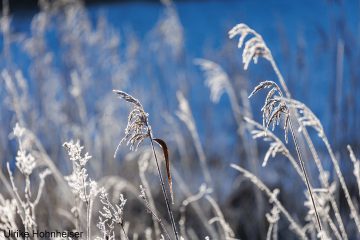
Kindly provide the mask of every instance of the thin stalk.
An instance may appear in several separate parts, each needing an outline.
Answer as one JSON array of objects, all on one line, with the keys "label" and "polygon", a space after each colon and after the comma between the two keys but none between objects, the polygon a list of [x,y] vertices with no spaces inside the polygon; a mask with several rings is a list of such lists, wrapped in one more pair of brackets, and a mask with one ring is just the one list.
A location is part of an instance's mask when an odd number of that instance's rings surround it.
[{"label": "thin stalk", "polygon": [[[350,158],[353,164],[354,168],[354,169],[353,173],[356,179],[357,184],[358,188],[358,192],[360,195],[360,172],[355,170],[357,169],[357,168],[356,164],[357,165],[359,160],[357,160],[355,155],[350,145],[347,145],[347,148],[349,152]],[[0,172],[1,174],[1,170]]]},{"label": "thin stalk", "polygon": [[[27,232],[27,228],[25,222],[25,218],[26,216],[24,203],[21,198],[19,194],[18,189],[15,184],[13,175],[10,169],[10,166],[8,161],[7,164],[7,168],[9,175],[10,180],[12,187],[13,192],[16,197],[17,208],[22,210],[18,212],[23,224],[26,229],[25,229]],[[21,212],[22,214],[19,213]]]},{"label": "thin stalk", "polygon": [[273,240],[278,240],[278,222],[276,222],[273,224],[272,237],[273,235]]},{"label": "thin stalk", "polygon": [[83,178],[83,182],[84,190],[83,188],[85,198],[86,210],[86,222],[87,236],[87,240],[88,240],[92,239],[90,237],[90,198],[89,200],[87,196],[86,185],[86,180],[87,179]]},{"label": "thin stalk", "polygon": [[75,213],[75,226],[76,230],[80,231],[80,223],[79,214],[80,216],[79,210],[80,212],[79,207],[79,199],[76,195],[75,200],[75,204],[76,208]]},{"label": "thin stalk", "polygon": [[266,237],[266,240],[271,240],[271,235],[274,224],[272,223],[270,223],[269,226]]},{"label": "thin stalk", "polygon": [[[208,220],[205,215],[204,212],[205,212],[201,207],[198,202],[192,200],[189,204],[192,208],[196,214],[195,215],[200,219],[208,233],[211,239],[218,239],[218,235],[217,234],[211,225],[208,224]],[[175,180],[180,189],[188,199],[189,197],[193,196],[191,192],[180,175],[177,171],[178,170],[174,169],[173,174]],[[181,211],[181,206],[180,208],[180,213]]]},{"label": "thin stalk", "polygon": [[320,231],[322,230],[320,219],[317,211],[313,195],[311,187],[305,166],[305,164],[302,158],[301,152],[299,148],[296,136],[292,125],[292,120],[290,116],[290,118],[289,125],[291,133],[295,146],[299,161],[304,177],[306,181],[306,185],[312,202],[314,209],[318,226]]},{"label": "thin stalk", "polygon": [[291,95],[289,90],[281,73],[273,57],[271,55],[271,59],[270,62],[273,69],[278,78],[279,81],[285,93],[287,98],[291,98]]},{"label": "thin stalk", "polygon": [[[302,170],[306,181],[306,185],[311,198],[315,213],[319,229],[322,230],[320,219],[317,211],[309,180],[306,170],[304,162],[302,159],[302,157],[300,149],[298,145],[297,139],[293,129],[291,116],[290,118],[289,125],[290,129],[294,142],[296,150]],[[273,57],[271,57],[270,62],[274,71],[277,76],[280,83],[286,95],[286,97],[291,99],[291,95],[289,90],[288,89],[284,79]],[[296,115],[297,115],[295,112],[295,116],[297,120],[298,119]],[[306,140],[308,140],[307,137]]]},{"label": "thin stalk", "polygon": [[178,232],[177,231],[175,222],[172,211],[170,206],[170,202],[166,192],[165,186],[163,178],[158,161],[158,159],[155,150],[152,133],[149,126],[148,127],[148,131],[151,144],[153,153],[156,163],[159,177],[160,183],[165,201],[166,203],[167,210],[170,218],[171,223],[175,236],[176,240],[179,240]]},{"label": "thin stalk", "polygon": [[165,235],[166,235],[167,238],[171,240],[172,239],[169,234],[164,224],[161,219],[157,216],[153,209],[151,209],[149,203],[144,200],[147,208],[150,213],[156,220],[160,225],[163,230]]},{"label": "thin stalk", "polygon": [[129,239],[125,231],[123,224],[121,223],[120,225],[123,233],[125,237],[126,240],[130,240]]},{"label": "thin stalk", "polygon": [[323,186],[327,189],[329,193],[328,196],[330,200],[330,203],[333,209],[335,217],[340,229],[341,235],[344,240],[348,240],[348,237],[346,233],[344,224],[341,217],[338,207],[333,195],[329,192],[330,187],[328,182],[324,177],[324,170],[319,157],[312,141],[305,127],[303,127],[303,134],[308,145],[317,167],[320,173],[319,179]]},{"label": "thin stalk", "polygon": [[[314,159],[316,165],[320,173],[320,182],[327,188],[325,189],[329,189],[329,184],[325,180],[323,177],[324,175],[324,170],[323,168],[319,157],[312,141],[307,130],[304,126],[302,132],[306,142],[308,145],[311,153]],[[339,225],[340,230],[343,238],[348,239],[342,219],[340,214],[335,200],[331,194],[329,194],[331,204],[335,214],[335,217]],[[291,99],[291,95],[289,90],[288,89],[285,81],[275,61],[272,56],[270,62],[272,67],[284,91],[287,98]],[[296,119],[298,119],[296,110],[295,113]],[[316,210],[315,206],[314,204],[314,209]],[[299,124],[302,124],[299,122],[298,120]]]},{"label": "thin stalk", "polygon": [[234,236],[235,235],[233,231],[226,221],[225,220],[224,216],[220,208],[214,199],[208,194],[205,197],[205,199],[209,202],[213,209],[215,214],[218,216],[216,217],[214,217],[219,219],[220,226],[221,226],[224,232],[225,239],[232,239]]},{"label": "thin stalk", "polygon": [[90,232],[91,232],[90,229],[90,205],[88,201],[86,203],[86,210],[87,226],[87,239],[89,240],[91,239]]},{"label": "thin stalk", "polygon": [[290,224],[291,228],[290,228],[293,232],[297,234],[300,239],[306,240],[308,239],[304,230],[293,218],[290,214],[273,193],[262,181],[253,174],[252,173],[237,165],[231,163],[231,167],[244,174],[245,177],[247,178],[254,184],[263,192],[267,195],[274,205],[276,205],[282,214],[283,214]]},{"label": "thin stalk", "polygon": [[338,240],[342,240],[343,239],[340,234],[336,226],[332,220],[329,215],[325,215],[325,220],[327,221],[335,236]]},{"label": "thin stalk", "polygon": [[351,216],[353,219],[356,225],[358,231],[360,232],[360,219],[356,209],[351,199],[351,197],[345,182],[345,180],[341,172],[340,166],[339,165],[328,140],[326,136],[324,135],[322,138],[323,142],[324,142],[329,153],[331,159],[333,163],[335,171],[339,179],[340,183],[341,186],[343,190],[348,204],[351,212]]},{"label": "thin stalk", "polygon": [[[286,149],[286,154],[285,152],[284,156],[287,157],[304,183],[306,185],[306,181],[304,176],[301,171],[301,170],[296,162],[295,158],[292,156],[287,148],[280,139],[279,139],[270,131],[267,132],[267,137],[271,138],[276,142],[280,143],[282,146],[282,148]],[[347,240],[348,239],[339,211],[334,198],[332,194],[328,194],[329,200],[334,211],[335,216],[339,226],[342,237],[339,238],[341,239]],[[308,146],[315,152],[312,152],[313,156],[314,156],[315,162],[318,162],[317,166],[320,173],[321,175],[324,171],[322,165],[313,144],[311,140],[310,139],[311,146]],[[333,230],[335,235],[337,236],[338,234],[338,230],[337,230],[335,225],[332,221],[329,215],[330,214],[325,214],[325,217],[327,221]],[[247,123],[251,124],[257,128],[262,130],[265,131],[265,130],[262,125],[256,122],[251,119],[245,119]],[[329,184],[323,177],[319,176],[322,186],[324,186],[328,191],[329,187]]]}]

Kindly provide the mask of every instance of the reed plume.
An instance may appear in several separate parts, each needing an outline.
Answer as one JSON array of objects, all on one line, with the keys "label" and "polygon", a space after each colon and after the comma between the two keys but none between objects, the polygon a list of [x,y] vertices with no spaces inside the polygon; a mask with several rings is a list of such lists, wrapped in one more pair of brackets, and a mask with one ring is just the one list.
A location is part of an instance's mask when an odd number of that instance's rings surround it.
[{"label": "reed plume", "polygon": [[119,90],[113,90],[119,97],[132,104],[133,108],[130,113],[128,117],[128,121],[127,126],[125,130],[125,136],[120,142],[116,149],[114,156],[115,157],[118,149],[122,142],[127,141],[127,143],[130,147],[131,150],[136,150],[139,145],[144,139],[149,138],[151,145],[156,164],[161,187],[164,198],[169,216],[176,240],[180,239],[179,238],[176,225],[168,196],[166,191],[164,182],[159,163],[158,158],[155,151],[154,142],[158,143],[161,147],[163,151],[166,163],[166,167],[170,192],[173,197],[172,188],[172,181],[170,171],[170,163],[168,155],[167,145],[163,140],[153,137],[152,130],[148,120],[148,116],[139,100],[124,92]]}]

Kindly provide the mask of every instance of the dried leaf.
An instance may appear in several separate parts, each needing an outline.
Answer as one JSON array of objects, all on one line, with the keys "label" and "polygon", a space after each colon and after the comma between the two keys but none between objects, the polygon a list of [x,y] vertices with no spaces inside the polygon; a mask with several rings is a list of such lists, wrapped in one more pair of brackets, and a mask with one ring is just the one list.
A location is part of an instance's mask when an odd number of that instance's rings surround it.
[{"label": "dried leaf", "polygon": [[170,169],[170,162],[169,158],[168,149],[166,143],[162,139],[156,138],[154,139],[152,139],[160,145],[163,151],[164,156],[166,164],[166,168],[168,181],[170,192],[173,205],[174,203],[174,198],[172,186],[172,179]]}]

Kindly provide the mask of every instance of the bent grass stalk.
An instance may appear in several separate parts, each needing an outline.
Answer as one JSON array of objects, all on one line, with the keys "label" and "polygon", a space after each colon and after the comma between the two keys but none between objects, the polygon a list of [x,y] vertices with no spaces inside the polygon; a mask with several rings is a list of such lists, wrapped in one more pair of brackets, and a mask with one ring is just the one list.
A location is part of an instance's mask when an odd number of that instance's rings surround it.
[{"label": "bent grass stalk", "polygon": [[[186,220],[186,215],[185,213],[188,206],[196,203],[207,194],[209,194],[213,191],[212,190],[206,187],[206,184],[202,184],[199,189],[199,192],[189,196],[183,200],[181,205],[180,207],[180,211],[181,217],[179,222],[180,226],[180,230],[182,234],[183,237],[186,237],[187,235],[185,228]],[[203,222],[207,224],[205,226],[209,225],[206,220]],[[218,238],[217,236],[215,237],[214,235],[214,238]]]},{"label": "bent grass stalk", "polygon": [[194,146],[200,161],[200,165],[206,182],[208,186],[213,186],[212,180],[208,167],[206,159],[206,155],[202,145],[200,139],[191,110],[188,102],[182,93],[182,92],[178,91],[176,95],[179,103],[179,109],[176,113],[180,120],[185,124],[189,131],[193,140]]},{"label": "bent grass stalk", "polygon": [[[309,192],[314,209],[317,220],[318,225],[320,232],[322,229],[321,223],[314,199],[312,191],[312,187],[311,187],[309,179],[307,175],[307,172],[304,161],[303,161],[300,149],[297,142],[297,138],[295,134],[294,135],[294,130],[292,126],[293,125],[291,117],[290,118],[289,124],[291,133],[295,146],[298,157],[304,176],[306,180],[306,185]],[[284,79],[274,59],[271,54],[270,62],[273,69],[276,74],[281,85],[284,90],[285,93],[288,98],[292,98],[289,90],[288,89]],[[310,137],[308,136],[309,137],[305,137],[306,141],[309,142]],[[297,115],[296,113],[294,118],[298,120]],[[307,131],[305,135],[308,135]]]},{"label": "bent grass stalk", "polygon": [[[329,184],[325,179],[325,170],[324,170],[319,157],[309,134],[307,130],[303,125],[301,121],[298,121],[298,114],[295,110],[295,116],[300,126],[301,126],[303,135],[312,155],[315,163],[319,171],[320,175],[319,174],[320,181],[325,188],[326,186],[326,190],[330,188]],[[340,213],[335,200],[333,196],[329,193],[330,201],[331,205],[334,211],[335,216],[337,223],[338,221],[339,226],[342,236],[344,239],[348,239],[347,233],[346,233],[344,224],[341,217]],[[291,99],[291,94],[287,87],[286,83],[273,57],[272,56],[269,60],[269,61],[281,85],[284,90],[285,94],[288,99]],[[333,160],[334,168],[336,164],[336,162],[335,164]]]},{"label": "bent grass stalk", "polygon": [[299,146],[297,142],[297,139],[294,132],[291,119],[290,120],[289,125],[291,134],[293,138],[297,154],[299,159],[300,165],[306,181],[306,185],[313,205],[316,217],[319,229],[320,232],[322,229],[321,223],[318,212],[316,208],[314,197],[312,191],[312,187],[311,187],[305,166],[305,164],[302,158],[301,152]]},{"label": "bent grass stalk", "polygon": [[360,221],[358,213],[351,199],[351,197],[345,182],[345,180],[341,172],[340,166],[339,165],[335,156],[328,140],[326,136],[324,135],[322,138],[322,140],[325,144],[328,151],[331,159],[333,163],[335,170],[340,182],[340,184],[343,190],[348,204],[351,212],[351,216],[353,219],[356,225],[358,231],[360,232]]},{"label": "bent grass stalk", "polygon": [[[245,44],[243,52],[243,58],[244,68],[246,71],[252,59],[256,64],[259,57],[262,57],[268,60],[271,64],[286,95],[290,98],[291,96],[284,79],[272,55],[270,50],[265,43],[261,35],[255,31],[244,24],[238,24],[229,31],[229,37],[232,38],[240,34],[240,38],[238,43],[238,47],[241,48],[247,36],[252,35],[251,37]],[[303,163],[301,152],[298,145],[298,141],[293,129],[292,124],[293,126],[292,119],[289,115],[289,126],[296,149],[298,157],[304,176],[306,180],[306,185],[312,201],[317,220],[317,222],[320,232],[322,229],[321,224],[317,210],[311,188],[310,182],[308,178],[307,173],[304,162]],[[290,115],[291,110],[290,108],[289,114]],[[297,116],[294,117],[298,120]]]},{"label": "bent grass stalk", "polygon": [[308,239],[305,232],[301,226],[293,219],[289,213],[277,198],[275,194],[258,178],[254,175],[240,166],[231,163],[231,167],[240,172],[254,184],[269,197],[270,200],[277,206],[280,211],[290,223],[290,229],[294,231],[299,237],[301,239]]},{"label": "bent grass stalk", "polygon": [[[189,201],[194,198],[192,197],[194,196],[191,192],[179,173],[178,173],[176,169],[173,170],[174,178],[179,188],[185,195],[187,197],[183,202],[187,201],[189,202],[185,205],[187,206],[191,206],[194,211],[199,219],[203,224],[211,238],[211,239],[215,239],[219,238],[218,235],[211,225],[209,224],[204,212],[205,212],[201,207],[198,201]],[[200,192],[204,192],[205,193],[200,195],[203,195],[208,192],[207,189],[201,190],[203,186],[200,186]],[[180,209],[180,213],[183,213],[182,208],[183,206],[184,208],[184,203]],[[206,185],[204,185],[204,188],[206,188]],[[199,194],[194,194],[197,195]]]},{"label": "bent grass stalk", "polygon": [[210,224],[212,222],[219,222],[222,229],[223,229],[225,240],[234,239],[235,234],[229,225],[226,221],[224,216],[219,206],[213,198],[207,193],[205,196],[205,198],[210,204],[213,209],[214,212],[217,216],[209,220]]},{"label": "bent grass stalk", "polygon": [[[360,233],[360,221],[358,213],[353,203],[344,178],[341,171],[339,164],[331,147],[322,125],[321,123],[312,111],[304,104],[298,101],[291,99],[284,99],[292,104],[295,109],[302,111],[303,114],[302,121],[298,121],[303,125],[306,125],[303,122],[307,121],[306,126],[310,126],[314,128],[318,133],[318,135],[325,145],[329,154],[335,170],[335,172],[339,179],[341,187],[343,190],[348,204],[351,212],[351,217],[353,218],[357,228]],[[305,127],[302,127],[301,131],[305,130]]]},{"label": "bent grass stalk", "polygon": [[[262,125],[258,123],[251,119],[245,118],[245,121],[249,124],[253,125],[255,127],[260,130],[253,130],[252,135],[253,133],[253,138],[257,139],[258,138],[262,138],[266,141],[271,141],[276,143],[280,145],[280,148],[277,148],[279,152],[287,158],[288,158],[294,168],[305,184],[306,184],[306,180],[299,167],[295,159],[291,154],[283,142],[276,136],[270,131],[265,132],[266,130]],[[334,211],[335,217],[338,222],[341,235],[340,239],[348,239],[347,235],[344,228],[338,207],[337,208],[336,202],[332,194],[330,193],[328,195],[330,203]],[[325,219],[329,224],[330,227],[333,231],[335,236],[339,236],[338,230],[336,226],[333,222],[329,214],[325,214]],[[330,187],[327,181],[323,177],[322,179],[326,189],[330,192],[329,190]],[[274,157],[273,152],[271,152],[268,154]],[[269,148],[268,152],[271,149]],[[321,167],[321,162],[320,165]]]},{"label": "bent grass stalk", "polygon": [[[179,240],[176,224],[174,219],[172,210],[170,205],[170,201],[166,191],[163,177],[161,171],[157,155],[155,149],[154,145],[154,141],[160,144],[159,141],[166,145],[162,140],[153,138],[153,133],[148,121],[148,113],[145,112],[143,107],[139,100],[130,95],[125,92],[118,90],[113,90],[119,97],[132,104],[133,108],[129,115],[128,119],[128,123],[125,132],[125,136],[120,142],[117,147],[115,151],[114,157],[116,157],[117,152],[122,142],[127,141],[127,143],[130,147],[131,150],[137,150],[138,145],[145,139],[149,137],[153,154],[156,164],[160,183],[162,192],[165,200],[166,206],[176,240]],[[172,183],[169,166],[170,167],[169,159],[167,157],[167,150],[161,145],[163,149],[164,154],[167,167],[168,180],[170,191],[172,197]]]}]

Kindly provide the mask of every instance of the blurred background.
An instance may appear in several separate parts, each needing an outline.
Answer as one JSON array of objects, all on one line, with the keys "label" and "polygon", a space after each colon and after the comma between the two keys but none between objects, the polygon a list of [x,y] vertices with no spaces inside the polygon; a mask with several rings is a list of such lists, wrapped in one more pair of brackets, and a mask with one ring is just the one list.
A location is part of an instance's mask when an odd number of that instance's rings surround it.
[{"label": "blurred background", "polygon": [[[270,208],[267,199],[256,191],[251,183],[240,177],[239,173],[230,168],[230,163],[236,163],[255,173],[272,189],[280,189],[279,199],[301,223],[306,211],[303,203],[305,187],[287,160],[281,156],[271,159],[265,169],[261,165],[269,144],[259,141],[249,140],[249,134],[239,137],[237,124],[228,95],[224,94],[217,103],[211,102],[209,89],[205,83],[206,77],[196,63],[197,58],[207,59],[219,64],[228,76],[240,106],[247,106],[255,120],[261,123],[262,95],[248,101],[247,96],[258,83],[264,80],[277,80],[269,63],[260,59],[258,64],[250,66],[248,71],[243,71],[242,50],[237,48],[237,41],[228,39],[228,31],[238,23],[245,23],[262,35],[279,66],[293,98],[304,102],[320,119],[341,166],[352,194],[357,190],[346,145],[351,144],[357,156],[360,148],[360,67],[360,2],[335,0],[271,1],[250,0],[228,1],[104,1],[48,0],[30,1],[2,0],[0,47],[1,51],[0,66],[1,73],[0,84],[0,159],[4,172],[7,161],[15,169],[15,158],[18,146],[10,133],[17,122],[31,131],[54,163],[65,176],[71,171],[71,165],[61,144],[71,139],[79,139],[93,159],[89,161],[89,174],[112,190],[114,196],[121,190],[129,200],[125,216],[130,223],[129,232],[143,232],[152,219],[134,199],[141,181],[141,166],[145,160],[149,162],[146,172],[156,204],[163,202],[152,160],[148,157],[149,145],[145,142],[137,152],[131,152],[125,145],[120,147],[119,155],[114,159],[114,151],[124,134],[129,106],[114,96],[112,89],[124,90],[140,100],[147,112],[155,135],[168,143],[173,170],[176,201],[174,209],[178,208],[186,197],[197,193],[205,180],[200,167],[201,158],[206,159],[211,177],[213,195],[238,239],[265,239],[267,225],[265,214]],[[210,228],[202,226],[198,211],[191,209],[186,212],[188,224],[193,227],[189,239],[203,239],[212,233]],[[334,174],[324,145],[314,132],[310,132],[325,167],[332,179]],[[68,209],[53,192],[55,182],[52,178],[46,188],[44,204]],[[179,91],[183,94],[191,109],[192,119],[179,119]],[[38,214],[51,229],[60,221],[49,216],[59,215],[56,207]],[[281,220],[279,227],[280,239],[287,239],[290,235],[286,221]],[[258,159],[249,159],[247,139],[259,154]],[[315,166],[308,165],[313,185],[319,185]],[[209,219],[211,215],[210,206],[203,205],[204,216]],[[160,204],[157,208],[166,219],[165,205]],[[306,159],[312,159],[308,149],[303,149]],[[341,206],[344,200],[340,191],[337,195]],[[283,141],[282,131],[275,131],[280,137]],[[33,146],[32,151],[37,152],[39,147]],[[181,215],[175,211],[176,219]],[[349,227],[351,233],[357,230]]]}]

